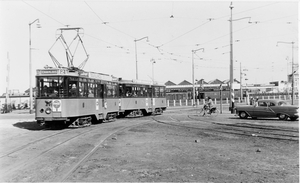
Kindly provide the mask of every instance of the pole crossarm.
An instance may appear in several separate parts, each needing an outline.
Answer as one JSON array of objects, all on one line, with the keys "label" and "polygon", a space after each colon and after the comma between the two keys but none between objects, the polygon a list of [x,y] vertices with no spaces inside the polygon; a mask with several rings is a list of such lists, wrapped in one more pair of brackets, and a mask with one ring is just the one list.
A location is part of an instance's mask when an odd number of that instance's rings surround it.
[{"label": "pole crossarm", "polygon": [[248,22],[249,23],[253,23],[249,20],[251,20],[251,17],[242,17],[244,18],[233,19],[228,21],[238,21],[244,19],[249,19]]},{"label": "pole crossarm", "polygon": [[29,23],[30,26],[36,22],[36,20],[39,24],[39,19],[34,20],[32,23]]},{"label": "pole crossarm", "polygon": [[278,47],[278,43],[293,44],[296,42],[291,41],[293,42],[287,42],[281,41],[277,41],[276,47],[277,45]]},{"label": "pole crossarm", "polygon": [[194,54],[198,51],[203,50],[202,53],[203,51],[204,53],[204,48],[198,48],[200,49],[192,50],[192,51]]},{"label": "pole crossarm", "polygon": [[148,43],[149,41],[149,40],[148,36],[145,36],[145,37],[138,39],[133,40],[136,41],[134,42],[140,41],[146,38]]}]

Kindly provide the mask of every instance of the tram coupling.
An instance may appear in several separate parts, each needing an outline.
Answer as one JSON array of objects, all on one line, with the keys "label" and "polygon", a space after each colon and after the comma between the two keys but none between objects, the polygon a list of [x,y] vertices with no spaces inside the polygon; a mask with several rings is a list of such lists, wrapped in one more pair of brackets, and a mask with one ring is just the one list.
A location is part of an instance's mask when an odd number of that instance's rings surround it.
[{"label": "tram coupling", "polygon": [[112,122],[116,120],[116,118],[117,114],[115,113],[110,113],[112,114],[107,114],[107,118],[102,121],[104,122]]}]

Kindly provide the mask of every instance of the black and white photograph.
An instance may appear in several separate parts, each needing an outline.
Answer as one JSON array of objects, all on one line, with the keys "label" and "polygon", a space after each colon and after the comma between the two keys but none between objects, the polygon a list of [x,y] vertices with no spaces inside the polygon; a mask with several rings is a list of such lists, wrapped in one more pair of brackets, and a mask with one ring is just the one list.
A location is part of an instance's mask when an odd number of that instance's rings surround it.
[{"label": "black and white photograph", "polygon": [[98,0],[0,0],[0,182],[197,182],[213,183],[236,182],[240,183],[253,182],[266,183],[299,182],[299,1],[241,0],[230,1],[178,0],[118,0],[114,1]]}]

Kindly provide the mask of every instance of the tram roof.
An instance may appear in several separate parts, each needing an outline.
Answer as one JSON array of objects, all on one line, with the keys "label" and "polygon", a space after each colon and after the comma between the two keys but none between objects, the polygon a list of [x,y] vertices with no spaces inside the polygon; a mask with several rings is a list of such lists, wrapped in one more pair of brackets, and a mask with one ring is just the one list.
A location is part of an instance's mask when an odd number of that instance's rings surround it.
[{"label": "tram roof", "polygon": [[81,77],[85,78],[102,80],[107,81],[115,81],[120,83],[129,84],[151,85],[164,86],[166,86],[162,83],[155,82],[153,83],[152,81],[138,80],[123,80],[122,78],[114,77],[116,76],[106,74],[93,72],[89,72],[81,70],[74,70],[67,68],[46,68],[44,69],[37,69],[37,76],[68,76]]},{"label": "tram roof", "polygon": [[92,79],[96,79],[108,81],[118,81],[118,78],[107,74],[93,72],[89,72],[81,70],[73,70],[66,68],[47,68],[45,69],[38,69],[37,72],[37,76],[69,76],[82,77]]},{"label": "tram roof", "polygon": [[156,82],[153,83],[152,81],[140,80],[123,80],[121,77],[119,80],[119,83],[129,84],[133,84],[146,85],[152,85],[165,86],[164,84]]}]

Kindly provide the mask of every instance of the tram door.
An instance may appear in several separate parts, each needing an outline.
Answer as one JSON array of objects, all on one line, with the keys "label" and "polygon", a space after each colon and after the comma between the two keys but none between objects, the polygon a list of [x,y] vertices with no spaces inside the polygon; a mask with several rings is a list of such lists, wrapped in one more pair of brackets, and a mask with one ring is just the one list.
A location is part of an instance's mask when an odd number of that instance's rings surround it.
[{"label": "tram door", "polygon": [[149,86],[148,90],[147,94],[148,92],[148,97],[149,97],[151,101],[150,105],[152,106],[148,107],[152,109],[151,110],[153,113],[153,108],[155,104],[153,103],[155,103],[154,98],[153,92],[154,93],[153,91],[154,87]]},{"label": "tram door", "polygon": [[104,86],[106,85],[102,84],[97,84],[97,91],[98,89],[97,93],[97,97],[101,99],[102,101],[102,107],[105,107],[105,96],[104,98],[105,94],[105,89],[104,91],[105,87]]},{"label": "tram door", "polygon": [[102,101],[102,108],[103,106],[106,110],[107,106],[106,96],[105,98],[106,95],[106,91],[105,93],[106,90],[106,87],[105,86],[107,85],[101,84],[100,83],[100,87],[102,92],[100,94]]}]

